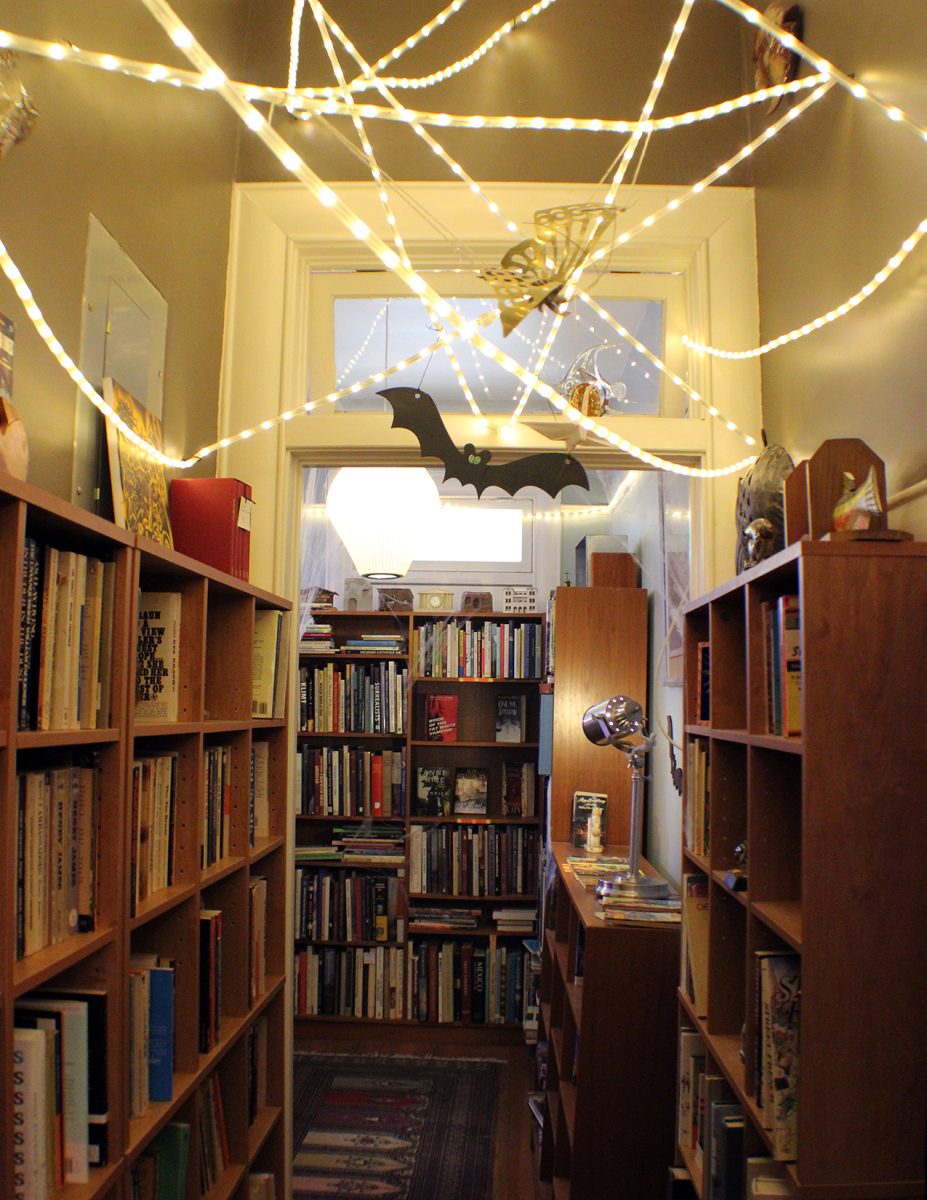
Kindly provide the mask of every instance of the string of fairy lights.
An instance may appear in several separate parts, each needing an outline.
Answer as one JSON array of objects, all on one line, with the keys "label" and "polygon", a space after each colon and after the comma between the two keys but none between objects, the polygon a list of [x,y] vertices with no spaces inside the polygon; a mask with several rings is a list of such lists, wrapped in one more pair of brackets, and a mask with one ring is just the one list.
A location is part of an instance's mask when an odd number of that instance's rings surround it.
[{"label": "string of fairy lights", "polygon": [[[67,42],[49,42],[0,30],[0,46],[163,84],[217,92],[298,181],[422,301],[440,334],[438,340],[382,371],[223,438],[183,459],[164,454],[129,427],[85,378],[48,325],[24,277],[0,240],[0,264],[42,340],[84,395],[136,446],[167,467],[185,469],[220,449],[381,382],[441,349],[447,354],[475,417],[482,417],[451,344],[458,339],[512,375],[525,391],[506,427],[511,428],[533,391],[592,435],[653,467],[709,479],[742,470],[753,458],[719,468],[688,467],[654,455],[577,410],[538,376],[547,356],[542,347],[533,370],[522,366],[481,332],[498,314],[495,308],[474,320],[465,320],[414,268],[404,247],[363,121],[370,119],[404,121],[513,233],[517,228],[424,127],[432,126],[629,133],[627,141],[605,201],[611,204],[640,140],[652,133],[715,118],[776,95],[808,93],[780,119],[701,180],[586,257],[569,277],[564,292],[576,295],[706,411],[751,446],[756,443],[673,372],[580,287],[584,271],[709,187],[787,126],[835,86],[880,109],[891,122],[906,125],[927,142],[927,129],[903,109],[887,102],[741,0],[716,0],[806,60],[816,74],[778,87],[761,90],[672,117],[652,118],[653,109],[694,0],[685,0],[639,121],[538,117],[460,116],[411,110],[396,99],[390,89],[424,89],[469,68],[522,25],[538,16],[556,0],[541,0],[501,26],[475,50],[441,70],[422,77],[383,76],[382,71],[461,10],[467,0],[456,0],[374,64],[368,64],[317,0],[309,0],[338,83],[336,88],[295,88],[302,0],[294,6],[290,73],[286,89],[230,81],[164,0],[141,0],[194,68],[186,71],[82,49]],[[378,190],[395,245],[388,246],[271,126],[273,106],[281,103],[307,118],[321,112],[350,115]],[[927,232],[927,219],[923,220],[875,275],[857,292],[827,312],[760,346],[730,351],[684,338],[688,350],[722,359],[757,357],[810,334],[853,311],[898,269]],[[355,61],[361,73],[349,81],[338,63],[330,32]],[[355,93],[376,88],[388,107],[355,102]],[[267,117],[254,105],[262,100],[272,105]],[[545,348],[554,345],[549,330]]]}]

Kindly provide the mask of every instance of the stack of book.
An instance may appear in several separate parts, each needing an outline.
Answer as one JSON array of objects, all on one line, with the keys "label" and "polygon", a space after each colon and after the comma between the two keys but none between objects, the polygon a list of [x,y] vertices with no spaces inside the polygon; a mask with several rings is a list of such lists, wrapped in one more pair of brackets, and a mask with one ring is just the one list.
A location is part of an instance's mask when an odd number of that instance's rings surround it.
[{"label": "stack of book", "polygon": [[332,846],[341,849],[342,862],[365,865],[404,865],[405,855],[405,833],[402,825],[377,822],[356,826],[336,826],[333,830]]},{"label": "stack of book", "polygon": [[530,934],[534,932],[535,922],[535,913],[533,909],[527,908],[500,908],[492,910],[492,917],[496,924],[498,932],[504,934]]},{"label": "stack of book", "polygon": [[298,747],[298,811],[303,815],[326,816],[401,816],[404,812],[404,782],[406,766],[406,748],[375,750],[348,745],[315,747],[304,743]]},{"label": "stack of book", "polygon": [[296,1015],[342,1016],[375,1019],[403,1019],[407,1015],[406,996],[406,950],[398,945],[379,945],[372,947],[309,946],[298,949],[295,959],[295,979]]},{"label": "stack of book", "polygon": [[479,896],[534,895],[537,887],[537,830],[518,826],[465,825],[452,827],[412,825],[410,830],[409,879],[410,892],[441,895]]},{"label": "stack of book", "polygon": [[496,942],[495,935],[481,942],[425,940],[409,943],[409,1017],[422,1022],[476,1024],[519,1024],[522,1019],[524,996],[524,948]]},{"label": "stack of book", "polygon": [[573,874],[575,879],[585,888],[594,889],[600,878],[614,875],[629,868],[629,861],[627,857],[607,855],[594,856],[577,855],[567,858],[567,865]]},{"label": "stack of book", "polygon": [[642,924],[660,923],[679,924],[681,920],[681,902],[678,896],[662,898],[640,898],[611,896],[600,901],[601,906],[597,916],[609,923]]},{"label": "stack of book", "polygon": [[316,942],[385,942],[403,940],[405,919],[402,913],[398,875],[348,871],[335,871],[313,868],[298,868],[295,873],[295,937]]},{"label": "stack of book", "polygon": [[402,636],[373,633],[363,634],[359,637],[346,639],[344,646],[345,652],[375,655],[387,655],[391,654],[404,655],[406,651],[406,639]]},{"label": "stack of book", "polygon": [[301,636],[299,650],[300,654],[329,654],[334,652],[335,646],[331,624],[312,624],[304,630]]},{"label": "stack of book", "polygon": [[470,909],[422,906],[416,908],[410,913],[408,927],[410,932],[443,932],[457,930],[474,930],[478,927],[481,916],[481,909]]}]

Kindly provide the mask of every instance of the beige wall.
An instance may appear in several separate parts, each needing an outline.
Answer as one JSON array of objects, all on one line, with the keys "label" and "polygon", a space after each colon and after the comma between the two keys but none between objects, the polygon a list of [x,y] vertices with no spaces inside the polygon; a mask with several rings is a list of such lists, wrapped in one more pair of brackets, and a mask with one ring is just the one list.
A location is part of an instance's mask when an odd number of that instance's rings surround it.
[{"label": "beige wall", "polygon": [[[168,325],[163,407],[166,442],[175,449],[189,452],[215,436],[232,181],[238,125],[217,96],[152,85],[113,74],[22,55],[18,69],[40,114],[31,134],[0,162],[0,236],[31,286],[38,303],[66,349],[76,360],[80,347],[82,290],[89,213],[95,215],[168,302]],[[75,387],[42,344],[5,277],[0,277],[0,310],[15,321],[14,401],[25,419],[31,448],[30,480],[62,496],[70,495]],[[153,18],[134,0],[0,0],[0,29],[136,58],[186,65]],[[245,0],[180,0],[177,9],[233,70],[239,66]]]},{"label": "beige wall", "polygon": [[[761,321],[764,340],[800,325],[851,296],[881,268],[927,213],[927,146],[911,129],[891,123],[877,110],[842,93],[830,95],[784,139],[755,161]],[[889,494],[927,477],[927,260],[924,242],[875,296],[836,324],[765,357],[763,368],[764,414],[771,439],[785,445],[795,459],[806,458],[827,437],[861,437],[886,461]],[[868,0],[848,6],[843,0],[817,0],[806,6],[806,42],[884,97],[927,125],[927,8],[921,0]],[[891,513],[890,524],[927,539],[927,496]]]}]

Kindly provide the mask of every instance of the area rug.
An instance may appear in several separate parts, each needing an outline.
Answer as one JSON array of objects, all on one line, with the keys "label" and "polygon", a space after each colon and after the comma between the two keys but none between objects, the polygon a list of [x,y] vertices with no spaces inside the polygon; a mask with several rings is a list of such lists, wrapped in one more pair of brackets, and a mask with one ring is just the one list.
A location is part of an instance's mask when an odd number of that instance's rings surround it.
[{"label": "area rug", "polygon": [[399,1200],[491,1200],[493,1174],[493,1147],[500,1064],[486,1060],[294,1054],[294,1197],[307,1200],[344,1196]]}]

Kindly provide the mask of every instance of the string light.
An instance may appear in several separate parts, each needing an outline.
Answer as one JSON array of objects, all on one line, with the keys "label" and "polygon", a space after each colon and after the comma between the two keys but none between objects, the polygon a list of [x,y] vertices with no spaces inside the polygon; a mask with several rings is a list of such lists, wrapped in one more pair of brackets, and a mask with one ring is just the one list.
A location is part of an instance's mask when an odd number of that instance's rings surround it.
[{"label": "string light", "polygon": [[700,404],[710,416],[723,422],[729,431],[738,433],[750,447],[756,446],[756,439],[742,431],[735,423],[725,416],[713,405],[706,402],[701,395],[672,370],[644,344],[637,339],[626,327],[601,306],[587,292],[581,292],[578,297],[589,305],[598,316],[613,328],[649,361],[694,401]]},{"label": "string light", "polygon": [[[383,77],[379,81],[387,86],[404,89],[422,89],[444,81],[474,65],[519,25],[527,23],[552,5],[557,0],[538,0],[538,2],[503,24],[471,53],[444,68],[427,76],[415,78]],[[369,76],[356,82],[354,90],[362,90],[375,85]]]},{"label": "string light", "polygon": [[[423,125],[469,129],[538,130],[547,132],[646,133],[666,131],[714,119],[768,100],[808,90],[828,80],[825,74],[816,74],[783,84],[775,85],[697,109],[658,118],[638,119],[611,119],[564,116],[558,117],[475,114],[453,114],[414,109],[404,106],[400,109],[388,108],[364,102],[362,114],[369,119],[410,123],[416,121]],[[301,93],[287,97],[288,107],[298,116],[307,119],[320,112],[338,116],[347,112],[346,106],[335,97],[318,98]]]},{"label": "string light", "polygon": [[756,358],[789,343],[796,341],[846,315],[876,291],[902,264],[918,244],[927,231],[927,219],[924,219],[880,270],[857,292],[838,306],[802,325],[763,344],[748,350],[730,351],[697,342],[684,335],[682,340],[691,350],[721,359],[736,360]]},{"label": "string light", "polygon": [[[517,233],[518,226],[503,215],[497,203],[489,200],[476,181],[472,179],[460,164],[448,154],[444,147],[425,130],[423,126],[413,121],[410,127],[451,170],[453,174],[468,185],[471,192],[481,200],[493,216],[497,217],[511,233]],[[327,25],[339,40],[345,49],[355,60],[366,77],[370,79],[394,110],[402,111],[402,106],[383,82],[372,78],[371,67],[356,49],[338,25],[325,10],[321,8]],[[352,103],[347,95],[346,100],[350,108]],[[352,117],[355,111],[352,107]]]},{"label": "string light", "polygon": [[373,66],[373,70],[376,74],[383,68],[429,37],[434,30],[444,24],[449,17],[457,13],[465,4],[467,0],[453,0],[453,2],[440,12],[430,21],[392,50],[378,60]]},{"label": "string light", "polygon": [[340,384],[347,378],[362,356],[370,342],[378,324],[387,311],[388,302],[383,304],[375,316],[367,333],[362,343],[352,356],[335,381]]}]

